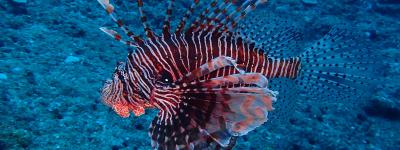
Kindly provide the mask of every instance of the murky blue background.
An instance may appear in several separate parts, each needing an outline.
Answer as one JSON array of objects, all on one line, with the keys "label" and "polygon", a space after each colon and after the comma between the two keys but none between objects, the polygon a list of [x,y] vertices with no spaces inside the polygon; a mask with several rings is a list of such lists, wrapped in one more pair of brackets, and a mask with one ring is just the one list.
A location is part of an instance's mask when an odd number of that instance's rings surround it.
[{"label": "murky blue background", "polygon": [[[98,29],[110,20],[97,1],[39,0],[2,0],[0,4],[0,132],[0,149],[150,149],[150,140],[147,134],[147,129],[156,111],[147,111],[147,115],[125,119],[121,118],[99,101],[99,91],[104,81],[111,76],[115,63],[125,59],[126,47],[112,40]],[[236,149],[400,149],[400,90],[399,85],[400,63],[393,63],[382,70],[375,70],[383,73],[384,77],[392,80],[387,83],[381,83],[385,87],[377,86],[366,99],[358,99],[363,102],[351,109],[344,109],[339,105],[324,105],[316,101],[299,101],[299,106],[291,115],[295,120],[280,124],[268,122],[254,131],[238,140]],[[272,0],[252,13],[268,12],[272,14],[281,14],[287,20],[297,20],[305,38],[312,42],[321,37],[327,27],[341,23],[347,23],[363,32],[365,36],[361,40],[370,41],[368,47],[395,57],[399,56],[400,46],[400,2],[396,0],[319,0],[315,2],[311,0],[290,0],[282,1]],[[144,8],[152,25],[159,28],[168,2],[146,1]],[[132,8],[126,15],[132,17],[130,24],[136,33],[143,33],[138,18],[136,8]],[[174,13],[178,12],[172,19],[178,19],[190,4],[179,0],[175,5]],[[345,105],[345,101],[339,103]]]}]

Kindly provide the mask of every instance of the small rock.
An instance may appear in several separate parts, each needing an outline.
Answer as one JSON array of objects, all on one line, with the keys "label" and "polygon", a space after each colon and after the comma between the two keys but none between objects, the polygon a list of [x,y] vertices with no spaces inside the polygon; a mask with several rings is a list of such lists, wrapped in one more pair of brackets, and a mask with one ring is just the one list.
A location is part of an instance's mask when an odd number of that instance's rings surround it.
[{"label": "small rock", "polygon": [[310,5],[314,5],[318,4],[318,1],[316,0],[302,0],[303,3],[306,4]]},{"label": "small rock", "polygon": [[113,145],[111,149],[114,150],[118,150],[122,147],[115,145]]},{"label": "small rock", "polygon": [[395,100],[390,99],[383,97],[375,97],[375,98],[370,100],[368,104],[363,108],[365,113],[370,116],[378,117],[387,119],[393,121],[400,121],[400,109],[397,104]]},{"label": "small rock", "polygon": [[0,80],[4,80],[8,79],[8,76],[4,73],[0,73]]},{"label": "small rock", "polygon": [[29,83],[33,85],[36,85],[37,83],[37,79],[35,73],[29,70],[27,72],[26,70],[25,77],[25,78],[28,82]]},{"label": "small rock", "polygon": [[143,130],[144,128],[142,124],[136,124],[135,127],[137,130]]},{"label": "small rock", "polygon": [[366,36],[370,39],[373,40],[377,38],[378,36],[376,30],[369,30],[365,32]]},{"label": "small rock", "polygon": [[313,21],[315,19],[312,17],[308,16],[304,16],[303,18],[305,22],[309,23]]},{"label": "small rock", "polygon": [[73,56],[69,56],[63,61],[66,63],[75,63],[80,61],[81,59],[78,57]]}]

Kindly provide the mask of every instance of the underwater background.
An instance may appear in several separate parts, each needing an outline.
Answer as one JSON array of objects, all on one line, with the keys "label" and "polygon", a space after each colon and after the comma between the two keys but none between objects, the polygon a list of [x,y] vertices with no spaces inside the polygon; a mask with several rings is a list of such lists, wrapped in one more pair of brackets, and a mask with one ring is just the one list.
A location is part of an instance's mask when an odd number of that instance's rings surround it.
[{"label": "underwater background", "polygon": [[[97,1],[40,0],[2,0],[0,6],[0,149],[150,149],[150,139],[147,133],[148,127],[157,111],[146,111],[146,115],[139,117],[121,118],[100,101],[100,90],[105,80],[111,76],[117,61],[123,61],[127,54],[125,46],[113,40],[98,29],[111,20]],[[341,107],[347,103],[342,101],[335,104],[325,104],[319,101],[305,99],[299,96],[297,109],[291,112],[292,119],[286,123],[267,123],[246,135],[239,138],[235,149],[392,149],[400,149],[400,63],[395,62],[376,72],[382,72],[389,82],[382,83],[369,92],[369,98],[359,99],[360,103],[353,108]],[[304,33],[305,40],[311,43],[318,39],[325,33],[327,28],[336,24],[346,23],[363,32],[364,36],[357,40],[368,41],[368,47],[391,57],[396,58],[400,56],[400,0],[272,0],[250,13],[248,17],[255,13],[268,12],[272,16],[279,14],[286,20],[297,20],[292,22]],[[146,0],[145,11],[151,24],[160,28],[168,1]],[[192,1],[177,0],[174,7],[173,20],[178,20]],[[143,33],[136,8],[132,8],[133,21],[130,27],[137,33]]]}]

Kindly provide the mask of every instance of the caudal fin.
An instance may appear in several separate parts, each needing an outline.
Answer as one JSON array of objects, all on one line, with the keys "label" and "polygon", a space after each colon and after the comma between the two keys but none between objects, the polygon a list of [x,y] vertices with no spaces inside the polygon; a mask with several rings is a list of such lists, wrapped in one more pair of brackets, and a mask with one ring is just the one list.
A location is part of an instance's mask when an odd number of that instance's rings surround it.
[{"label": "caudal fin", "polygon": [[319,102],[323,102],[346,103],[347,106],[360,102],[359,98],[374,89],[376,85],[381,83],[382,73],[381,68],[385,66],[385,58],[381,56],[377,50],[370,50],[362,43],[360,43],[360,37],[355,33],[340,27],[334,27],[322,38],[306,49],[301,55],[301,68],[300,73],[295,82],[309,99],[315,99]]},{"label": "caudal fin", "polygon": [[[350,26],[342,25],[334,27],[323,37],[309,46],[304,46],[309,40],[303,39],[303,31],[299,30],[300,26],[305,26],[302,21],[288,20],[285,18],[294,18],[289,16],[272,17],[277,14],[270,15],[264,11],[253,15],[242,22],[237,31],[238,34],[248,41],[255,42],[255,47],[265,50],[266,55],[272,60],[277,61],[299,57],[300,63],[299,62],[300,69],[294,80],[279,78],[274,78],[282,76],[269,76],[268,72],[274,73],[277,71],[262,70],[268,76],[270,82],[269,87],[273,90],[279,91],[278,101],[275,105],[276,109],[272,113],[271,117],[278,117],[277,122],[288,121],[295,112],[292,112],[300,109],[294,108],[306,104],[301,100],[309,100],[320,105],[325,105],[322,103],[333,103],[337,104],[342,103],[344,107],[353,108],[361,108],[357,105],[367,101],[362,99],[369,94],[373,93],[375,88],[385,83],[382,79],[384,73],[384,69],[392,59],[385,56],[377,49],[370,49],[363,36]],[[270,122],[274,122],[273,118]]]}]

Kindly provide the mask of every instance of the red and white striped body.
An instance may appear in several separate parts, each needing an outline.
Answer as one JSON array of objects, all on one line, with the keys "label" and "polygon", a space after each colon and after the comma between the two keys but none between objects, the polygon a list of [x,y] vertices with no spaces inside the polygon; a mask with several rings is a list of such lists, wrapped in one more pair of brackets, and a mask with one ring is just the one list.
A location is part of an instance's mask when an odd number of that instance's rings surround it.
[{"label": "red and white striped body", "polygon": [[[131,110],[137,115],[144,114],[144,109],[150,107],[155,107],[161,110],[159,117],[153,124],[174,125],[174,117],[177,113],[176,108],[181,108],[183,104],[188,104],[182,100],[188,97],[183,95],[190,93],[194,94],[203,92],[204,88],[210,88],[204,85],[196,87],[192,85],[190,89],[185,89],[187,84],[198,82],[204,82],[214,78],[213,86],[216,82],[216,79],[231,76],[227,81],[239,80],[246,80],[242,77],[234,78],[230,75],[241,74],[237,68],[241,68],[244,72],[261,74],[267,78],[296,78],[298,74],[301,60],[297,57],[285,59],[276,59],[268,58],[262,49],[257,48],[252,44],[232,35],[207,32],[196,32],[184,34],[174,34],[166,38],[153,38],[137,45],[136,50],[128,54],[127,62],[122,64],[116,71],[115,80],[120,82],[120,84],[107,84],[104,89],[110,86],[114,86],[113,89],[120,89],[125,97],[118,100],[108,95],[103,95],[103,100],[117,112],[121,116],[128,117]],[[232,66],[222,67],[213,71],[190,82],[177,85],[187,75],[205,64],[209,64],[207,69],[215,69],[215,65],[222,62],[216,61],[217,64],[210,64],[212,60],[220,57],[224,57],[232,59],[237,63],[237,67]],[[265,103],[268,110],[272,110],[272,99],[268,98]],[[254,76],[257,84],[261,78]],[[253,102],[251,94],[250,97],[245,98]],[[173,88],[163,88],[164,85]],[[247,130],[248,127],[240,127]],[[249,84],[249,82],[245,81],[244,84]],[[259,118],[266,118],[260,115]],[[119,87],[115,87],[117,85],[123,85]]]},{"label": "red and white striped body", "polygon": [[[239,37],[221,34],[215,34],[207,32],[200,32],[196,33],[193,33],[177,35],[173,35],[169,38],[165,39],[161,38],[155,38],[140,45],[134,53],[128,55],[129,60],[128,63],[135,63],[142,66],[142,69],[148,69],[144,72],[155,72],[167,71],[171,76],[174,82],[181,78],[186,74],[215,58],[222,56],[233,58],[246,72],[256,73],[260,73],[269,78],[277,78],[281,77],[290,78],[296,78],[300,67],[300,59],[296,57],[284,59],[278,59],[268,58],[263,50],[255,47],[254,44],[245,41]],[[206,77],[209,78],[218,77],[236,73],[239,73],[232,67],[220,69],[213,74]],[[139,67],[137,71],[143,71]]]}]

